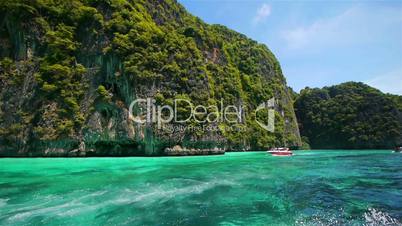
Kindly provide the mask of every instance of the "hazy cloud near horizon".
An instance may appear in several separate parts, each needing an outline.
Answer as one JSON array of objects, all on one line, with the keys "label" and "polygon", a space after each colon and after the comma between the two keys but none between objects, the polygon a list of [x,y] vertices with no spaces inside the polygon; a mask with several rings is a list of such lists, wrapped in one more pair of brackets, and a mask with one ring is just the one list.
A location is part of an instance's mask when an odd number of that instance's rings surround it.
[{"label": "hazy cloud near horizon", "polygon": [[307,49],[322,49],[334,47],[338,47],[359,46],[367,44],[375,44],[384,41],[385,35],[392,29],[402,24],[402,14],[401,10],[391,8],[379,9],[374,14],[370,9],[360,6],[353,6],[331,17],[321,18],[314,21],[307,25],[300,25],[290,29],[284,29],[281,34],[290,49],[297,49],[302,48]]},{"label": "hazy cloud near horizon", "polygon": [[398,70],[392,71],[384,74],[382,75],[376,76],[369,80],[365,81],[364,82],[369,85],[379,89],[384,92],[387,93],[402,95],[402,67]]}]

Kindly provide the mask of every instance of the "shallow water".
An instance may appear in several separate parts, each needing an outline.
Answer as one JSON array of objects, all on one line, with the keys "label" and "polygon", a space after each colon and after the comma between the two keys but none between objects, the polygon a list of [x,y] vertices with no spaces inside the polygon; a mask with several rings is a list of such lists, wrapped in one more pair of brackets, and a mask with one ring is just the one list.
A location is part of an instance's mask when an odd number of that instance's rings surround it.
[{"label": "shallow water", "polygon": [[0,225],[194,225],[363,225],[399,225],[402,220],[402,154],[379,151],[297,151],[293,157],[273,157],[261,152],[239,153],[228,153],[223,156],[172,157],[148,158],[114,158],[0,159]]}]

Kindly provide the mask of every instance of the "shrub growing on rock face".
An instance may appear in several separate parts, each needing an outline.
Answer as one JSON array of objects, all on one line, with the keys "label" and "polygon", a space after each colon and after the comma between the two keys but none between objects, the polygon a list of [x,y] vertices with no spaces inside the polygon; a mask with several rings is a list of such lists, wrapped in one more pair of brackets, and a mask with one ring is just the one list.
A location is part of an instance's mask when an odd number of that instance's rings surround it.
[{"label": "shrub growing on rock face", "polygon": [[97,89],[98,94],[104,99],[108,99],[109,98],[109,94],[105,87],[103,85],[99,85]]}]

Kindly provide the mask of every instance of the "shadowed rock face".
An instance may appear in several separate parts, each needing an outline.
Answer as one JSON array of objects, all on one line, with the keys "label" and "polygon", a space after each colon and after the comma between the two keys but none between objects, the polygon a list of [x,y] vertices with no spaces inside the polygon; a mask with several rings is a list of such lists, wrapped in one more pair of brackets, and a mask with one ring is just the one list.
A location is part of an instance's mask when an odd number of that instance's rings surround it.
[{"label": "shadowed rock face", "polygon": [[[260,149],[272,146],[300,146],[300,139],[292,101],[278,62],[267,47],[222,26],[206,24],[190,14],[180,5],[174,1],[82,1],[76,0],[57,3],[46,1],[4,1],[0,4],[0,155],[70,156],[107,155],[153,155],[177,144],[191,148],[198,145],[201,149],[219,146],[226,149]],[[182,130],[173,132],[158,129],[155,123],[135,124],[129,117],[129,106],[134,99],[149,97],[155,99],[157,105],[170,104],[177,98],[189,100],[195,105],[218,105],[222,100],[225,104],[241,105],[245,107],[244,121],[233,130],[228,130],[230,123],[220,122],[212,124],[219,130],[211,131],[194,131]],[[254,108],[273,97],[277,98],[275,132],[264,131],[255,121]],[[180,126],[204,125],[191,122]],[[183,106],[178,112],[184,114],[188,111]],[[265,119],[267,115],[263,112],[258,118]],[[140,104],[134,110],[146,107]]]}]

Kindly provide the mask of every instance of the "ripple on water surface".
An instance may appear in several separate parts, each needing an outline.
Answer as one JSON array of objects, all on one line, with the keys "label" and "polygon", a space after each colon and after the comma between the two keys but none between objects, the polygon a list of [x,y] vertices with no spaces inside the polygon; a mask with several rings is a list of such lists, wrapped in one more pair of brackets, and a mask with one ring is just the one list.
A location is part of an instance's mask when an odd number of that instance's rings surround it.
[{"label": "ripple on water surface", "polygon": [[204,156],[177,158],[100,158],[78,159],[0,159],[0,225],[103,225],[107,224],[134,225],[259,225],[273,224],[278,225],[362,225],[400,225],[402,217],[402,165],[402,155],[395,155],[388,151],[298,151],[295,156],[288,158],[276,158],[263,153],[228,153],[223,156]]}]

